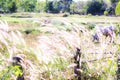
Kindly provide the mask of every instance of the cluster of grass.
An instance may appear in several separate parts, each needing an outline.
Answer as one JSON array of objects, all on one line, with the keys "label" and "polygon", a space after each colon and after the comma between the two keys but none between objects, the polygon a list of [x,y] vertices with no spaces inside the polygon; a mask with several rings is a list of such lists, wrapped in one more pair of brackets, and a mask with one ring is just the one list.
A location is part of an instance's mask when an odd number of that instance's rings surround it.
[{"label": "cluster of grass", "polygon": [[[103,42],[99,44],[96,44],[96,43],[92,42],[92,36],[91,36],[91,31],[88,30],[89,30],[78,26],[77,24],[71,25],[72,27],[71,31],[66,31],[66,30],[60,30],[53,27],[53,28],[44,27],[44,28],[47,28],[45,30],[48,30],[49,29],[49,31],[51,31],[52,33],[51,35],[41,35],[41,36],[39,36],[39,42],[37,43],[37,47],[39,50],[41,50],[42,53],[47,53],[45,55],[46,57],[45,59],[46,59],[47,62],[46,63],[49,64],[50,61],[51,65],[54,65],[54,64],[51,63],[51,61],[54,63],[54,61],[51,60],[54,59],[53,57],[62,57],[63,58],[63,60],[65,59],[65,61],[64,62],[67,64],[64,66],[64,65],[62,65],[63,63],[61,63],[59,64],[60,66],[58,66],[56,68],[52,68],[50,66],[48,68],[50,68],[51,71],[54,71],[54,73],[56,73],[56,75],[52,75],[53,73],[51,73],[51,76],[54,76],[53,78],[50,79],[53,79],[53,80],[56,79],[59,80],[59,79],[58,79],[60,77],[60,80],[64,80],[64,79],[66,80],[66,79],[75,79],[76,80],[76,77],[74,77],[75,74],[74,73],[74,64],[72,64],[74,59],[73,59],[76,50],[76,47],[77,47],[81,49],[81,52],[82,52],[82,57],[81,58],[82,59],[82,64],[81,67],[82,67],[80,71],[82,76],[82,80],[86,80],[87,78],[88,80],[103,80],[106,79],[106,80],[112,80],[116,78],[116,71],[117,71],[117,62],[116,62],[116,59],[117,59],[117,54],[118,54],[118,48],[117,48],[118,46],[111,43],[111,44],[108,44],[108,39],[107,40],[103,37]],[[57,68],[61,67],[61,65],[62,65],[62,68],[65,68],[63,70],[58,71],[59,73],[56,73],[56,71],[53,70],[56,70]],[[118,41],[119,37],[116,38],[116,42],[118,42],[117,44],[119,44],[119,41]],[[83,30],[83,33],[80,32],[80,30]],[[61,72],[64,74],[64,76],[62,74],[59,74],[59,73],[61,73]],[[50,57],[51,56],[52,58],[48,58],[48,55]],[[39,54],[37,56],[40,57]],[[66,72],[70,72],[66,74]],[[58,78],[56,77],[55,76],[58,76]],[[69,25],[69,27],[71,26]]]},{"label": "cluster of grass", "polygon": [[[23,34],[15,29],[16,30],[9,29],[8,25],[2,22],[0,24],[0,53],[0,79],[5,80],[10,80],[15,79],[19,75],[16,73],[22,74],[17,68],[13,68],[12,65],[12,57],[16,56],[20,56],[24,59],[24,63],[22,63],[24,70],[24,76],[26,80],[38,80],[42,79],[51,80],[75,80],[78,78],[75,76],[74,69],[75,66],[74,61],[74,56],[76,52],[76,48],[80,48],[82,53],[81,58],[81,70],[79,70],[82,76],[81,75],[82,80],[108,80],[112,80],[116,78],[117,64],[117,56],[120,46],[118,45],[119,43],[119,37],[117,36],[115,40],[116,44],[117,45],[111,44],[113,43],[108,44],[108,39],[102,38],[104,42],[100,43],[96,44],[97,43],[92,42],[91,29],[94,28],[94,24],[86,24],[88,25],[90,29],[89,29],[84,26],[80,26],[77,24],[72,23],[75,19],[72,18],[70,22],[65,19],[57,17],[57,21],[53,19],[49,21],[43,20],[37,20],[36,24],[37,23],[41,25],[33,25],[33,27],[30,26],[23,30],[27,35],[27,33],[35,35],[37,34],[37,41],[33,42],[35,47],[27,45],[23,37]],[[33,40],[31,36],[31,41]],[[34,27],[34,26],[38,26],[39,27]]]},{"label": "cluster of grass", "polygon": [[[17,76],[18,78],[18,74],[22,73],[17,69],[19,68],[13,67],[12,66],[12,59],[13,57],[18,55],[27,60],[24,61],[26,61],[24,65],[26,67],[25,70],[26,71],[28,72],[26,74],[25,72],[26,78],[28,74],[30,76],[32,76],[30,77],[35,76],[31,74],[34,74],[35,74],[35,73],[32,67],[34,67],[35,70],[35,66],[36,64],[33,64],[33,59],[35,63],[36,63],[37,59],[35,55],[35,53],[34,55],[31,51],[30,53],[30,49],[27,47],[25,42],[23,38],[22,39],[22,34],[18,31],[10,31],[8,26],[7,23],[4,23],[0,21],[0,47],[1,45],[0,50],[0,60],[1,58],[0,63],[0,80],[12,80],[16,78]],[[29,78],[29,77],[28,78],[29,80],[32,80],[30,79]],[[26,56],[29,55],[28,57]]]},{"label": "cluster of grass", "polygon": [[[1,48],[0,53],[1,56],[0,57],[1,58],[0,63],[0,79],[5,80],[10,80],[14,79],[18,77],[18,74],[22,74],[17,67],[12,67],[12,57],[16,56],[20,56],[24,59],[24,63],[22,64],[24,67],[24,75],[25,79],[34,80],[32,79],[39,80],[40,78],[53,79],[67,79],[67,76],[66,76],[62,73],[65,73],[69,76],[71,75],[67,73],[71,73],[73,71],[71,69],[71,72],[68,70],[67,69],[67,65],[70,63],[62,56],[59,56],[62,53],[59,53],[59,55],[57,53],[54,55],[50,53],[49,52],[49,51],[45,53],[42,50],[45,48],[41,49],[38,49],[27,46],[23,38],[21,33],[18,31],[11,31],[8,26],[8,25],[2,22],[0,24],[0,31],[1,37],[0,44]],[[67,72],[65,71],[69,71]]]}]

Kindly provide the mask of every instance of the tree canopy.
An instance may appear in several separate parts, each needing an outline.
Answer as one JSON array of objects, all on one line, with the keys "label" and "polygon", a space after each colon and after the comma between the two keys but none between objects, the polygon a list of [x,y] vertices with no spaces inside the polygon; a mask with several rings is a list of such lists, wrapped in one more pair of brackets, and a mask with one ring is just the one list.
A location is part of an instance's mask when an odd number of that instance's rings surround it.
[{"label": "tree canopy", "polygon": [[120,11],[118,7],[119,7],[119,3],[118,3],[120,0],[98,0],[84,1],[80,1],[74,2],[74,0],[51,0],[53,1],[47,0],[43,1],[35,0],[0,0],[0,10],[4,11],[6,13],[10,13],[19,12],[17,11],[22,12],[20,11],[25,12],[44,12],[55,13],[66,12],[74,14],[87,14],[98,15],[102,15],[107,13],[109,15],[118,15],[119,10]]}]

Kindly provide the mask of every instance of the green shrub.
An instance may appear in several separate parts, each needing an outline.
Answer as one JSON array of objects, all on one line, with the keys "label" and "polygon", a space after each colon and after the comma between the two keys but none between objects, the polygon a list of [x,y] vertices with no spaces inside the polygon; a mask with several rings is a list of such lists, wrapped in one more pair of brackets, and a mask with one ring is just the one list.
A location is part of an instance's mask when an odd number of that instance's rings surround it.
[{"label": "green shrub", "polygon": [[108,11],[104,11],[104,15],[108,15]]},{"label": "green shrub", "polygon": [[96,25],[95,23],[87,23],[87,28],[90,30],[94,29]]},{"label": "green shrub", "polygon": [[32,29],[28,29],[23,32],[26,34],[39,34],[41,32],[38,30]]},{"label": "green shrub", "polygon": [[120,1],[119,1],[116,7],[115,12],[115,13],[117,16],[120,15]]},{"label": "green shrub", "polygon": [[68,17],[70,15],[68,13],[64,13],[63,16],[64,17]]},{"label": "green shrub", "polygon": [[89,14],[86,15],[91,16],[93,15],[89,13]]}]

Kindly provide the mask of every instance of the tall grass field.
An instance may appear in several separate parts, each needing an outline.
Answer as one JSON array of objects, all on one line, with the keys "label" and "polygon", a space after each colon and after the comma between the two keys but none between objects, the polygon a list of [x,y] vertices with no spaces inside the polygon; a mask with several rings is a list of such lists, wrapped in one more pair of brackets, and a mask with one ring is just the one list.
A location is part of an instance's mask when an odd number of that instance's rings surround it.
[{"label": "tall grass field", "polygon": [[[81,80],[117,80],[119,71],[117,61],[118,61],[120,46],[120,37],[118,33],[120,29],[120,17],[98,16],[92,16],[88,15],[84,16],[76,15],[68,15],[68,17],[63,17],[63,14],[52,14],[40,13],[42,14],[36,13],[16,13],[12,14],[9,14],[1,15],[0,20],[0,80],[18,80],[18,77],[24,77],[24,80]],[[110,38],[108,37],[102,36],[102,42],[93,41],[93,37],[92,36],[96,31],[96,26],[100,26],[99,25],[105,26],[109,26],[111,25],[115,26],[116,34],[114,41],[116,43],[109,43]],[[80,49],[81,55],[80,60],[80,64],[79,62],[80,67],[79,69],[75,69],[77,64],[76,65],[74,57],[75,57],[77,50],[77,49]],[[13,60],[15,57],[20,59],[19,63],[15,66]],[[74,71],[77,70],[77,73]],[[17,65],[19,64],[20,66]]]}]

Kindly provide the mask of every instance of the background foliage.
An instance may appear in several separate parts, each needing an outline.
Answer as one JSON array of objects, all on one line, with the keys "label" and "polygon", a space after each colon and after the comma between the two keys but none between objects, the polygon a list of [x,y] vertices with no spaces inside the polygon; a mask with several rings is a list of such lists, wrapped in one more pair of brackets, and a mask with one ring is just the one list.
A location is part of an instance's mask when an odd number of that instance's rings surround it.
[{"label": "background foliage", "polygon": [[11,13],[19,11],[20,13],[21,11],[25,12],[23,11],[28,12],[43,12],[54,13],[67,12],[73,14],[86,14],[99,15],[103,15],[105,10],[105,15],[107,12],[107,15],[115,15],[116,13],[116,16],[119,11],[116,7],[116,4],[118,7],[119,3],[118,5],[119,0],[99,0],[83,1],[79,1],[75,2],[74,0],[55,0],[51,1],[47,0],[43,1],[35,0],[10,0],[12,1],[8,0],[0,0],[0,11],[2,11],[6,13]]}]

